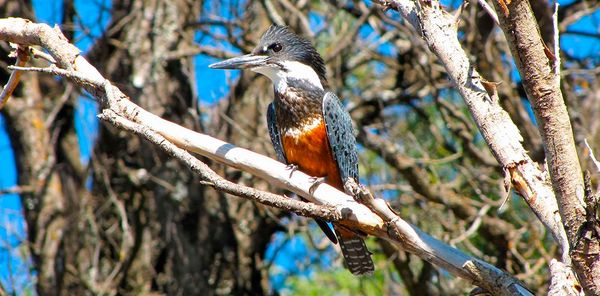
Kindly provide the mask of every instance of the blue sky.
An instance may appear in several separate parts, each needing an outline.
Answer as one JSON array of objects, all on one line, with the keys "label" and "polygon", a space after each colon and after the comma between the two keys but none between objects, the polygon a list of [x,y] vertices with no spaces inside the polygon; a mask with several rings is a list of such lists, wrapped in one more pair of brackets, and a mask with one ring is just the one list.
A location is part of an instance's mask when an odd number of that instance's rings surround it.
[{"label": "blue sky", "polygon": [[[0,279],[6,288],[11,289],[10,281],[14,281],[15,285],[19,291],[31,286],[31,279],[28,274],[31,264],[20,255],[24,248],[20,241],[25,237],[26,229],[23,220],[21,204],[17,194],[0,195],[0,249]],[[283,234],[278,234],[273,239],[273,243],[267,252],[267,260],[275,260],[271,279],[274,287],[279,288],[284,287],[286,275],[295,274],[310,276],[312,272],[303,258],[307,258],[311,262],[318,262],[324,267],[329,266],[334,259],[328,257],[331,253],[321,258],[314,258],[315,252],[309,252],[304,236],[296,236],[289,238]],[[197,55],[195,59],[197,83],[200,103],[210,105],[227,95],[229,82],[235,80],[240,74],[236,71],[216,71],[208,69],[208,65],[217,60],[203,55]],[[75,1],[76,8],[81,16],[82,25],[89,29],[89,35],[83,35],[79,30],[75,35],[75,43],[84,53],[91,46],[95,37],[100,36],[110,17],[108,10],[100,10],[98,4],[109,10],[111,0],[98,0],[89,5],[90,1]],[[96,117],[97,105],[92,99],[81,97],[77,102],[75,125],[80,141],[82,162],[87,163],[94,141],[98,128]],[[5,121],[0,114],[0,168],[0,190],[16,186],[16,171],[12,149],[6,131]],[[562,47],[569,54],[576,57],[597,56],[600,51],[600,43],[596,38],[564,34],[561,38]],[[61,23],[62,1],[33,0],[38,20],[52,25]],[[586,16],[580,23],[570,26],[568,30],[581,31],[596,34],[600,34],[600,11],[592,15]],[[209,37],[198,33],[196,40],[203,43],[210,42],[216,46],[238,53],[236,49],[228,44],[216,42]],[[383,54],[390,54],[396,51],[391,44],[387,43],[378,48]],[[309,17],[311,25],[319,28],[319,15],[311,13]],[[360,37],[365,38],[373,31],[365,25],[359,32]],[[9,280],[9,268],[19,275]],[[567,0],[558,2],[564,5],[572,0]]]},{"label": "blue sky", "polygon": [[[6,282],[14,282],[15,286],[25,289],[29,286],[29,278],[27,275],[30,264],[21,257],[24,246],[21,242],[25,239],[26,233],[20,200],[18,195],[14,194],[0,195],[0,279],[6,288]],[[0,132],[0,174],[0,189],[5,189],[10,188],[16,185],[17,178],[13,153],[8,135],[4,132]],[[0,114],[0,131],[6,131],[6,122]],[[10,278],[10,271],[17,276],[11,277]]]}]

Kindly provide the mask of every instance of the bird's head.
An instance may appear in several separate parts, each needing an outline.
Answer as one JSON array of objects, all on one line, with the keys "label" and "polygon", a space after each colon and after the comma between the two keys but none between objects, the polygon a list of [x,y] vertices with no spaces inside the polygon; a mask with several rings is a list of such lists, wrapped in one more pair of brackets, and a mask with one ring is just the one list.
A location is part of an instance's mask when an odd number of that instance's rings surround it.
[{"label": "bird's head", "polygon": [[323,60],[316,50],[308,40],[302,37],[297,35],[285,26],[271,25],[261,38],[256,48],[249,54],[212,64],[208,67],[215,69],[249,69],[253,71],[264,75],[270,78],[275,84],[276,88],[282,81],[286,86],[291,78],[307,82],[322,88],[326,85],[326,74]]}]

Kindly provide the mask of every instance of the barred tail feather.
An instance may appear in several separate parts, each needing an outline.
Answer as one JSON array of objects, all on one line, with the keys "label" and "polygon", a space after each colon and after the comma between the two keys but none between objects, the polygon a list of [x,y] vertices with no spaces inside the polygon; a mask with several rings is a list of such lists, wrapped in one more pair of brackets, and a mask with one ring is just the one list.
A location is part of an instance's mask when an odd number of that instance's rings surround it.
[{"label": "barred tail feather", "polygon": [[340,226],[334,225],[334,226],[346,265],[346,266],[351,273],[355,275],[372,275],[374,271],[374,265],[371,258],[371,254],[368,250],[363,239],[359,235]]}]

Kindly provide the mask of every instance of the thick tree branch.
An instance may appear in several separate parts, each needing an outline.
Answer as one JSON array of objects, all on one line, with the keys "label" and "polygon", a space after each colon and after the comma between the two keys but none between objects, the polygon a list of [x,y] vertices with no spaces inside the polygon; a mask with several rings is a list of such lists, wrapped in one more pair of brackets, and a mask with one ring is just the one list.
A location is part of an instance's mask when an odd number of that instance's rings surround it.
[{"label": "thick tree branch", "polygon": [[[97,70],[78,54],[78,50],[64,39],[59,31],[50,29],[47,25],[36,24],[20,19],[0,19],[0,39],[7,40],[23,45],[38,45],[48,49],[59,67],[39,70],[57,74],[67,78],[85,89],[99,101],[103,109],[103,118],[137,134],[165,149],[172,155],[181,159],[190,159],[193,165],[198,165],[191,155],[182,150],[178,150],[174,145],[253,174],[267,180],[275,185],[292,191],[316,203],[335,206],[340,209],[343,218],[340,222],[369,234],[392,241],[396,245],[416,254],[422,258],[474,283],[497,295],[532,295],[520,282],[504,272],[485,262],[467,255],[433,238],[388,210],[378,211],[381,217],[373,213],[365,206],[356,202],[353,198],[326,184],[319,185],[312,196],[309,192],[312,183],[309,176],[299,172],[290,173],[283,164],[264,156],[232,145],[205,135],[197,133],[165,120],[144,110],[130,101],[121,91],[101,76]],[[235,192],[242,192],[245,188],[231,187],[219,179],[212,183]],[[203,174],[211,174],[201,166],[195,167],[189,167]],[[378,199],[375,203],[383,210],[386,203]],[[324,213],[311,212],[311,215],[327,218]],[[246,197],[254,197],[249,190]]]},{"label": "thick tree branch", "polygon": [[528,0],[507,1],[505,6],[503,0],[495,0],[494,5],[499,14],[500,25],[507,39],[511,51],[522,79],[525,90],[533,108],[543,142],[553,188],[557,199],[560,213],[571,249],[571,258],[576,271],[586,292],[595,295],[600,295],[600,259],[597,254],[587,253],[592,249],[597,249],[600,245],[600,238],[596,237],[584,244],[578,244],[580,239],[579,235],[585,220],[583,176],[576,149],[569,117],[560,86],[559,59],[551,50],[547,48],[541,37],[539,28]]},{"label": "thick tree branch", "polygon": [[569,247],[563,227],[558,214],[558,208],[552,188],[545,182],[544,174],[527,154],[522,144],[522,138],[518,129],[507,114],[499,104],[494,85],[481,77],[467,56],[458,40],[455,21],[454,17],[442,10],[437,1],[429,1],[415,2],[408,0],[395,0],[393,1],[374,1],[398,11],[422,36],[432,52],[436,55],[445,66],[447,73],[466,104],[485,140],[493,154],[505,171],[505,174],[536,215],[551,233],[562,251],[562,261],[569,261],[568,251]]}]

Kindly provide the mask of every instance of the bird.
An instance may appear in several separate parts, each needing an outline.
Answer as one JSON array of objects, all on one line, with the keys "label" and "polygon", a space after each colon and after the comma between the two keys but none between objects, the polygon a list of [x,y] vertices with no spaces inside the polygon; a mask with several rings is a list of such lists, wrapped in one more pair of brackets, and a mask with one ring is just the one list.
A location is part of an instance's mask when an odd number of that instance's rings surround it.
[{"label": "bird", "polygon": [[[249,54],[228,59],[208,66],[214,69],[247,69],[267,77],[273,82],[274,98],[267,108],[267,124],[271,140],[278,160],[293,170],[298,169],[312,177],[316,185],[324,182],[342,191],[348,178],[353,178],[357,183],[359,178],[357,149],[351,117],[334,93],[324,90],[328,86],[324,60],[309,40],[296,34],[288,26],[272,25],[264,33],[257,45]],[[339,243],[346,266],[353,275],[371,275],[374,271],[374,265],[363,238],[364,234],[337,223],[332,223],[335,236],[326,221],[316,219],[317,223],[334,244]]]}]

